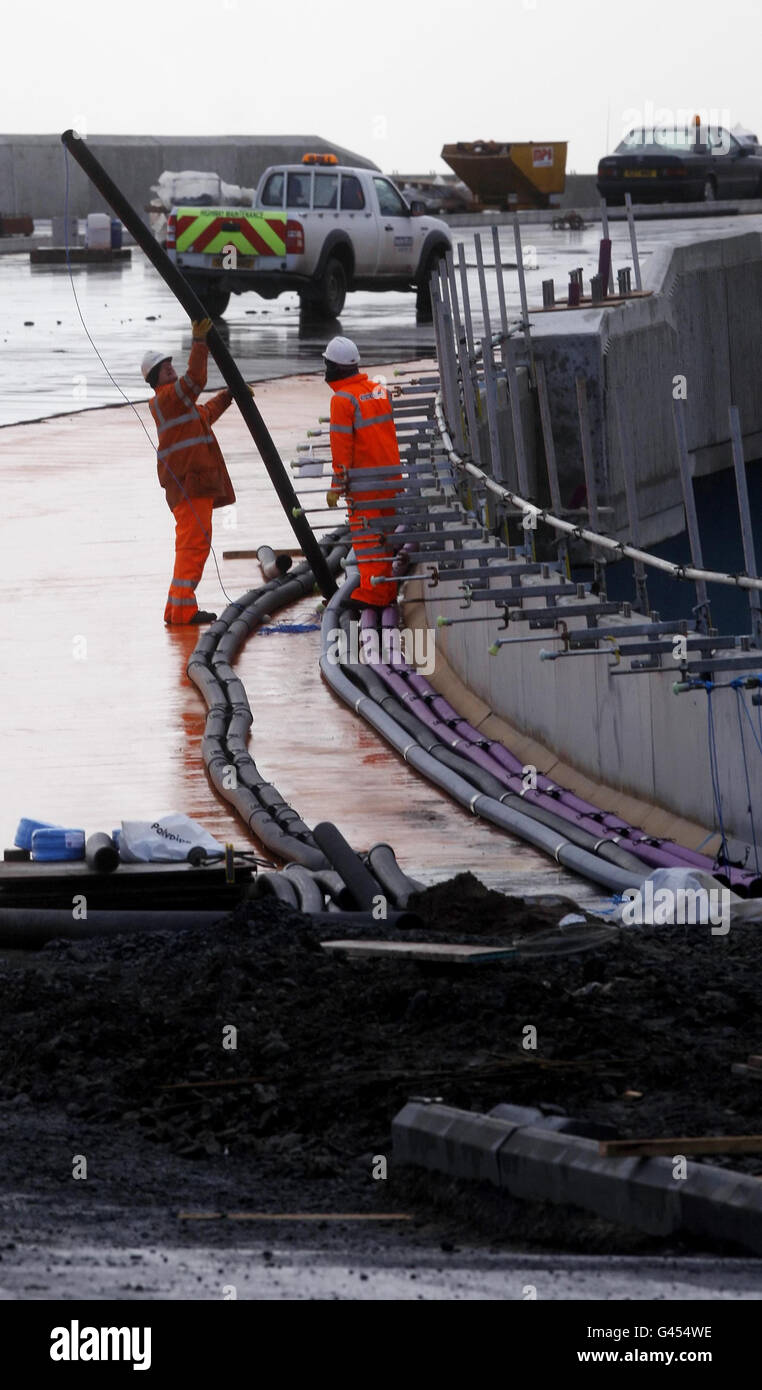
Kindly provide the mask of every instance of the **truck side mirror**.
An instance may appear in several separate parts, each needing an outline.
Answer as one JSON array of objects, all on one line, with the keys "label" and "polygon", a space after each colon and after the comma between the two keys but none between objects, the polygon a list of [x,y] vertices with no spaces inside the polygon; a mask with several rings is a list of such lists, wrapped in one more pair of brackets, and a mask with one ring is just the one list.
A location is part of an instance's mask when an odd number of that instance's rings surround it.
[{"label": "truck side mirror", "polygon": [[419,216],[425,214],[426,210],[427,210],[425,202],[421,200],[412,200],[410,203],[410,211],[413,216]]}]

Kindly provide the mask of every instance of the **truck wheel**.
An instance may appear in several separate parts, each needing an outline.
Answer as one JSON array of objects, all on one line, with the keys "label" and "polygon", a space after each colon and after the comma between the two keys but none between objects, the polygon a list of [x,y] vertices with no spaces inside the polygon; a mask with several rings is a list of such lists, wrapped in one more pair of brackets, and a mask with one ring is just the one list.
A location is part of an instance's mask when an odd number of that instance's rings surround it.
[{"label": "truck wheel", "polygon": [[205,307],[209,316],[214,319],[222,317],[227,309],[230,298],[230,292],[214,282],[199,286],[193,286]]},{"label": "truck wheel", "polygon": [[314,313],[327,318],[335,318],[339,316],[344,306],[347,289],[346,273],[341,261],[330,256],[320,277],[314,281],[304,298]]},{"label": "truck wheel", "polygon": [[432,314],[430,283],[431,276],[446,253],[441,250],[435,250],[428,255],[422,272],[417,282],[416,312],[419,316],[430,318]]}]

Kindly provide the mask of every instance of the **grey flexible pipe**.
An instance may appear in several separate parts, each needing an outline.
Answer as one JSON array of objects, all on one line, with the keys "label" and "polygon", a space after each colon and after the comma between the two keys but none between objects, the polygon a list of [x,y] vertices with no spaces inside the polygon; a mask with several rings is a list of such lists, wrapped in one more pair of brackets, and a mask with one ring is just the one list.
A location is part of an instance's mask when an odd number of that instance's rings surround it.
[{"label": "grey flexible pipe", "polygon": [[267,545],[260,545],[257,550],[257,558],[265,580],[274,579],[287,573],[292,567],[292,556],[285,554],[276,555],[272,548]]},{"label": "grey flexible pipe", "polygon": [[285,866],[283,873],[288,880],[292,880],[300,910],[305,913],[323,912],[325,905],[324,894],[314,874],[299,864],[292,863]]},{"label": "grey flexible pipe", "polygon": [[361,694],[344,671],[326,657],[327,634],[337,623],[338,611],[357,583],[357,570],[348,568],[346,582],[326,606],[323,622],[324,649],[320,661],[320,668],[325,680],[340,698],[370,723],[419,772],[451,795],[462,805],[548,853],[558,862],[586,878],[616,892],[639,885],[645,876],[641,868],[637,877],[571,844],[566,836],[552,831],[521,812],[514,812],[498,801],[475,790],[473,784],[450,770],[423,749],[407,730],[394,720],[369,696]]},{"label": "grey flexible pipe", "polygon": [[398,863],[392,847],[384,843],[379,843],[372,846],[366,857],[369,868],[381,885],[385,893],[389,897],[396,908],[405,908],[412,894],[422,890],[424,886],[412,879],[403,872]]},{"label": "grey flexible pipe", "polygon": [[284,874],[276,871],[257,874],[255,888],[259,897],[272,896],[289,907],[298,908],[299,903],[295,884],[289,881]]},{"label": "grey flexible pipe", "polygon": [[340,875],[331,869],[308,870],[322,891],[336,906],[341,911],[353,910],[353,898]]},{"label": "grey flexible pipe", "polygon": [[[201,751],[211,784],[231,804],[264,847],[282,860],[296,862],[311,870],[327,868],[329,863],[315,842],[309,828],[272,785],[261,776],[247,748],[252,716],[244,685],[231,666],[242,643],[259,624],[277,610],[314,591],[314,576],[305,562],[289,573],[288,580],[277,578],[228,605],[216,623],[202,635],[188,662],[187,672],[208,705],[207,721]],[[333,574],[350,546],[346,528],[340,528],[323,542],[331,547],[325,563]],[[235,786],[229,786],[231,768],[235,769]]]}]

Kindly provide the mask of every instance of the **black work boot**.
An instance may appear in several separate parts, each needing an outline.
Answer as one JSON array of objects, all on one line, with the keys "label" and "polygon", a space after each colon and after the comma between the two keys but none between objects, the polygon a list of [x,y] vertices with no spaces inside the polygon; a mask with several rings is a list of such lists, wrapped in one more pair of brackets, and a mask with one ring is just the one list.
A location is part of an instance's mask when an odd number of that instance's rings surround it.
[{"label": "black work boot", "polygon": [[217,620],[217,614],[201,610],[198,610],[190,620],[189,625],[196,625],[212,623]]}]

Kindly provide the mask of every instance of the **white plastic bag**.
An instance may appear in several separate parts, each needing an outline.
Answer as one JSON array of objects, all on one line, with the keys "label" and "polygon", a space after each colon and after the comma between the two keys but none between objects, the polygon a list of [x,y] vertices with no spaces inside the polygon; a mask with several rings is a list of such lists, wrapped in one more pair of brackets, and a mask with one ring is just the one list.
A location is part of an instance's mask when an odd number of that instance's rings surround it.
[{"label": "white plastic bag", "polygon": [[197,822],[182,813],[166,813],[156,817],[153,821],[122,821],[119,844],[120,859],[125,862],[167,862],[186,861],[191,849],[198,846],[208,855],[224,857],[224,848]]}]

